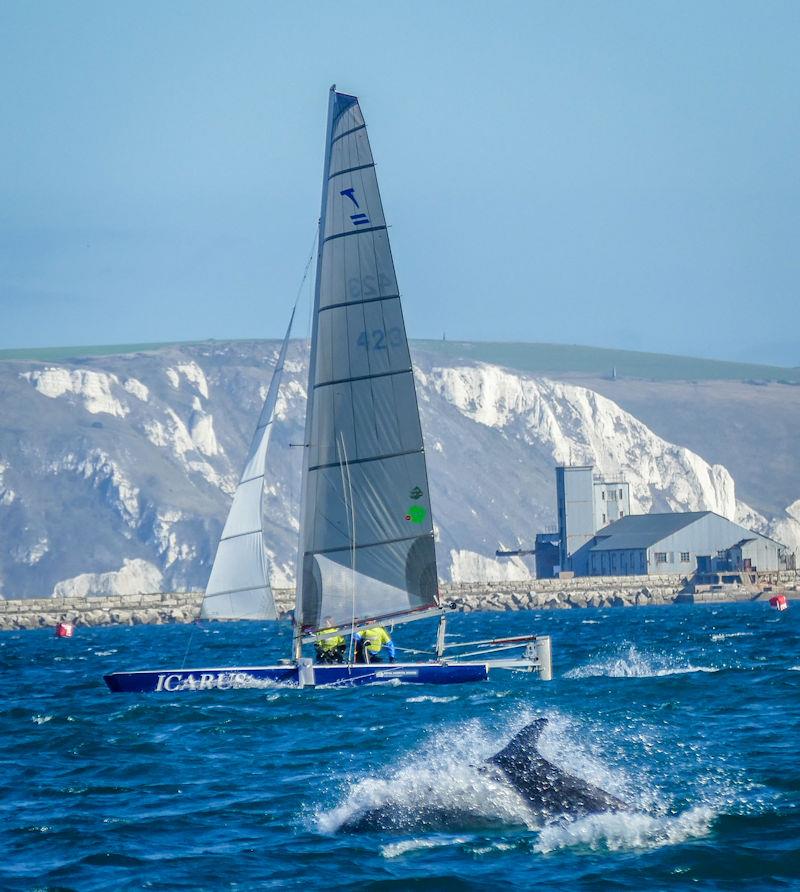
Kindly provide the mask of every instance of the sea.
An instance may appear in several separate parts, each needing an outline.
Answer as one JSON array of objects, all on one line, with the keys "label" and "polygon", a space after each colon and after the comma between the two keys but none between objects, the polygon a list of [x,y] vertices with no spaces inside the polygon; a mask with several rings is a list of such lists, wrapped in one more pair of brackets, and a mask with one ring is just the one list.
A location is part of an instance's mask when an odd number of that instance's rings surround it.
[{"label": "sea", "polygon": [[[466,890],[525,889],[800,889],[800,603],[779,614],[764,603],[457,614],[448,624],[451,642],[531,632],[552,635],[554,679],[544,683],[531,674],[495,671],[487,682],[441,687],[398,683],[360,688],[301,690],[278,687],[138,695],[110,694],[102,674],[124,669],[259,665],[289,655],[290,629],[284,622],[77,628],[72,639],[55,639],[51,630],[0,633],[0,890],[253,889]],[[538,749],[547,760],[626,801],[628,811],[581,817],[538,818],[517,792],[481,764],[533,719],[548,718]],[[435,629],[421,622],[393,630],[400,648],[429,647]]]}]

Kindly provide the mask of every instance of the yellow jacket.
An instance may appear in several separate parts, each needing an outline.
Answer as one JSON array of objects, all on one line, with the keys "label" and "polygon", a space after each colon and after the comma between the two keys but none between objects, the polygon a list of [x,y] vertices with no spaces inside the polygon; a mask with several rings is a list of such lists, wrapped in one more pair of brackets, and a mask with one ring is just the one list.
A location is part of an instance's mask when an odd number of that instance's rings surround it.
[{"label": "yellow jacket", "polygon": [[[345,640],[343,636],[339,635],[333,635],[332,633],[337,632],[335,628],[324,629],[318,630],[317,634],[316,645],[324,650],[331,650],[345,645]],[[331,637],[320,637],[329,635]]]},{"label": "yellow jacket", "polygon": [[391,657],[394,657],[394,646],[389,635],[383,627],[377,626],[356,632],[356,637],[364,640],[364,647],[372,654],[378,654],[384,645],[386,645]]}]

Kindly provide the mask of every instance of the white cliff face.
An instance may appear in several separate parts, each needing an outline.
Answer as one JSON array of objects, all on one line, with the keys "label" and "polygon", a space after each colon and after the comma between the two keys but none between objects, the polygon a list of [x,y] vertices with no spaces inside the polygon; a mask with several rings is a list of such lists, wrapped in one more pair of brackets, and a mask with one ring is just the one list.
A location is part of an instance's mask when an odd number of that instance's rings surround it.
[{"label": "white cliff face", "polygon": [[98,449],[91,449],[84,457],[72,452],[68,453],[59,461],[51,463],[49,470],[52,475],[75,474],[81,477],[94,488],[106,490],[108,503],[113,506],[128,526],[135,527],[140,517],[139,490],[128,478],[117,463],[105,451]]},{"label": "white cliff face", "polygon": [[209,395],[208,383],[204,372],[196,362],[181,363],[177,367],[177,371],[183,375],[186,379],[197,391],[203,398],[208,399]]},{"label": "white cliff face", "polygon": [[147,402],[149,397],[149,390],[146,385],[134,378],[130,378],[124,382],[123,386],[126,391],[134,396],[142,402]]},{"label": "white cliff face", "polygon": [[5,506],[9,506],[16,499],[16,493],[4,482],[4,473],[9,470],[9,465],[0,461],[0,507]]},{"label": "white cliff face", "polygon": [[643,513],[653,510],[712,510],[731,519],[735,518],[737,508],[733,478],[723,466],[710,464],[689,450],[661,439],[642,423],[610,400],[583,387],[512,373],[494,366],[479,365],[453,368],[434,368],[427,377],[428,384],[469,418],[529,443],[544,446],[552,457],[553,464],[592,464],[608,479],[624,478],[631,484],[632,510]]},{"label": "white cliff face", "polygon": [[768,525],[769,534],[778,541],[785,544],[800,557],[800,500],[796,500],[786,508],[784,516],[776,518]]},{"label": "white cliff face", "polygon": [[450,550],[450,576],[455,581],[506,581],[525,580],[531,578],[531,569],[525,565],[521,559],[517,557],[501,561],[487,556],[463,549],[457,550]]},{"label": "white cliff face", "polygon": [[221,450],[215,435],[212,416],[201,409],[195,409],[192,413],[189,424],[189,434],[192,442],[197,450],[207,456],[217,456]]},{"label": "white cliff face", "polygon": [[103,595],[132,594],[149,594],[163,591],[163,576],[159,569],[151,563],[141,559],[130,560],[126,558],[119,570],[106,572],[81,574],[75,577],[63,580],[56,584],[52,593],[52,597],[81,597]]},{"label": "white cliff face", "polygon": [[65,395],[73,395],[80,398],[85,409],[92,414],[104,413],[119,417],[125,417],[129,411],[128,407],[113,395],[113,390],[120,385],[116,376],[90,370],[76,369],[70,370],[58,367],[50,367],[39,370],[23,373],[23,377],[30,381],[39,393],[54,400]]},{"label": "white cliff face", "polygon": [[[148,590],[205,586],[228,509],[264,399],[277,352],[274,343],[193,345],[131,356],[101,357],[74,364],[0,363],[0,416],[14,419],[14,432],[0,428],[0,577],[5,597],[42,595],[63,582],[65,589],[135,585],[138,573],[154,567],[162,582],[151,576]],[[554,463],[594,463],[603,475],[629,480],[637,511],[711,509],[800,549],[800,497],[787,490],[788,509],[778,517],[767,516],[738,500],[730,472],[680,445],[666,441],[616,403],[583,387],[487,365],[423,361],[415,370],[426,447],[440,576],[466,580],[526,578],[528,559],[497,559],[496,549],[531,549],[535,533],[555,528]],[[274,586],[293,585],[296,557],[307,368],[301,347],[291,345],[271,440],[264,498],[265,535]],[[114,581],[97,580],[111,573]]]}]

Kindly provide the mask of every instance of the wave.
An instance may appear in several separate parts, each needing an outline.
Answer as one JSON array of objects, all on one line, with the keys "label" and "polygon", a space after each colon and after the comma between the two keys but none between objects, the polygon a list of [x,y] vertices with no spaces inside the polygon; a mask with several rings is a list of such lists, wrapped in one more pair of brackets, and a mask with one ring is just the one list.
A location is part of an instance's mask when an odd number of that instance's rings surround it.
[{"label": "wave", "polygon": [[732,638],[747,637],[751,637],[755,634],[752,632],[748,632],[738,631],[740,632],[720,633],[711,634],[711,641],[716,642]]},{"label": "wave", "polygon": [[[541,819],[517,791],[502,776],[485,768],[484,761],[507,744],[511,737],[536,716],[522,709],[502,731],[490,731],[477,721],[451,726],[449,733],[438,731],[416,751],[406,755],[400,764],[390,765],[380,775],[364,777],[350,783],[340,804],[328,811],[319,811],[315,816],[316,828],[325,833],[335,833],[341,830],[372,831],[461,831],[481,828],[514,826],[530,830],[541,826]],[[547,725],[538,743],[542,756],[557,764],[563,764],[569,773],[581,777],[623,799],[641,805],[645,800],[630,793],[634,786],[620,770],[610,770],[573,740],[568,720],[556,713],[549,713]]]},{"label": "wave", "polygon": [[460,698],[456,695],[452,696],[444,696],[423,695],[419,696],[406,698],[406,702],[411,703],[429,702],[436,703],[445,703],[454,701]]},{"label": "wave", "polygon": [[606,813],[589,816],[575,821],[550,824],[541,830],[534,848],[539,853],[548,853],[561,848],[584,847],[594,850],[603,849],[611,851],[650,848],[681,843],[687,840],[707,835],[716,813],[708,806],[697,806],[675,816],[652,816],[642,813],[628,812]]},{"label": "wave", "polygon": [[540,740],[540,753],[549,760],[565,766],[565,770],[629,802],[632,811],[602,813],[577,819],[537,815],[509,783],[496,774],[480,767],[483,760],[507,743],[509,738],[533,717],[525,711],[499,737],[474,721],[451,727],[449,734],[438,732],[430,742],[408,757],[406,764],[388,767],[384,773],[352,781],[338,806],[315,814],[316,829],[329,835],[341,831],[410,833],[410,837],[381,846],[381,855],[389,860],[416,851],[458,846],[479,854],[496,847],[496,840],[486,849],[487,839],[475,836],[474,831],[514,827],[522,834],[513,845],[507,836],[502,848],[524,847],[542,853],[573,847],[610,850],[653,848],[678,843],[707,834],[717,812],[706,804],[671,815],[661,797],[640,773],[633,781],[620,767],[609,767],[575,740],[570,721],[557,713],[548,715],[549,722]]},{"label": "wave", "polygon": [[719,668],[694,665],[690,663],[685,663],[673,656],[665,654],[641,654],[634,645],[630,645],[626,651],[620,655],[599,662],[595,662],[571,669],[564,674],[565,678],[576,679],[602,676],[620,678],[635,677],[639,678],[658,677],[700,672],[717,672]]},{"label": "wave", "polygon": [[461,846],[469,841],[467,837],[454,837],[450,838],[418,838],[406,840],[391,844],[386,845],[381,848],[381,854],[386,858],[394,858],[413,851],[427,849],[444,847],[452,845]]},{"label": "wave", "polygon": [[407,754],[399,764],[390,765],[380,775],[363,777],[350,783],[340,804],[327,811],[319,811],[315,816],[316,827],[323,833],[330,834],[343,830],[369,831],[456,830],[495,826],[533,826],[535,819],[522,797],[507,782],[481,769],[483,761],[502,746],[502,742],[488,732],[476,720],[451,727],[449,734],[439,731],[425,742],[419,750]]}]

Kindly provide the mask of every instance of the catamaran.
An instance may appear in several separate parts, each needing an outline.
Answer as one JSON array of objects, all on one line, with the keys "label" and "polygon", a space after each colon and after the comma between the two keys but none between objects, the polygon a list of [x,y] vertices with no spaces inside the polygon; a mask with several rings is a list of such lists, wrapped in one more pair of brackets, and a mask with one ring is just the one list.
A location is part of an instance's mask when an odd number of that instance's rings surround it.
[{"label": "catamaran", "polygon": [[[335,91],[330,90],[310,351],[292,654],[278,665],[144,670],[112,673],[104,678],[114,692],[161,692],[258,687],[275,683],[304,687],[385,683],[445,684],[485,680],[492,668],[537,672],[545,681],[551,677],[550,638],[534,634],[455,643],[446,639],[446,617],[453,608],[440,600],[426,461],[411,360],[388,235],[366,126],[357,97]],[[290,320],[245,465],[216,554],[201,610],[204,619],[277,619],[265,555],[262,501],[269,440],[291,328]],[[390,663],[355,663],[353,649],[342,663],[319,663],[304,654],[304,647],[325,636],[349,634],[368,628],[438,618],[433,660]]]}]

